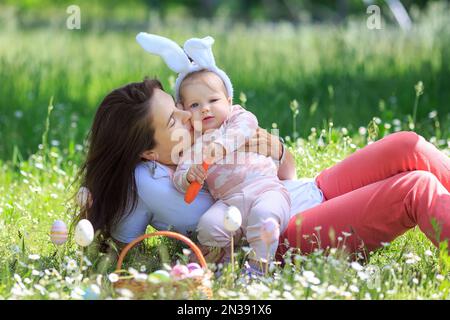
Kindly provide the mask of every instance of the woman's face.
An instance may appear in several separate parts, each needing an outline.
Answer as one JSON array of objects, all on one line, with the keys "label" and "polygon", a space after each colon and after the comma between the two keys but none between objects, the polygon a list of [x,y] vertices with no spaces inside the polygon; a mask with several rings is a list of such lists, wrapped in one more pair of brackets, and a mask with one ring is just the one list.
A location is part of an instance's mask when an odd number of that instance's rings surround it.
[{"label": "woman's face", "polygon": [[193,139],[193,130],[190,119],[191,113],[178,108],[176,106],[172,96],[159,89],[156,88],[150,101],[150,105],[151,109],[150,114],[152,125],[155,131],[155,138],[157,145],[153,150],[150,150],[151,158],[165,165],[172,165],[177,164],[179,157],[181,151],[191,146]]}]

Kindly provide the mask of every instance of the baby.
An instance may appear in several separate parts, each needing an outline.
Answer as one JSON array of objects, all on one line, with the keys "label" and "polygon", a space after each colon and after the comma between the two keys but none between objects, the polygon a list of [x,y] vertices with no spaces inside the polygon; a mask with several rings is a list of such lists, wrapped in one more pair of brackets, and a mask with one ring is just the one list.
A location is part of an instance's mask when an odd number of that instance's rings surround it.
[{"label": "baby", "polygon": [[[260,266],[259,262],[267,257],[267,249],[273,257],[279,244],[275,241],[269,249],[261,239],[260,232],[263,221],[270,217],[279,223],[281,233],[286,228],[290,217],[290,195],[277,176],[277,166],[271,158],[252,152],[237,152],[256,132],[258,122],[255,116],[238,105],[232,105],[233,90],[231,82],[227,74],[216,66],[212,50],[213,38],[209,36],[201,39],[193,38],[186,41],[182,49],[172,40],[157,35],[140,32],[136,37],[137,42],[147,51],[163,58],[169,68],[178,73],[175,85],[176,100],[182,103],[184,109],[192,112],[192,122],[194,129],[200,136],[190,149],[185,151],[173,176],[173,182],[178,190],[184,194],[191,182],[206,183],[211,195],[217,200],[206,213],[202,215],[197,228],[197,238],[202,245],[216,247],[229,248],[231,241],[230,234],[223,227],[224,217],[229,206],[236,206],[242,214],[242,226],[235,234],[238,239],[244,234],[252,249],[250,256],[250,264],[255,267]],[[210,166],[207,174],[201,165],[202,160],[208,162]],[[200,148],[201,159],[197,160],[195,152]]]},{"label": "baby", "polygon": [[[267,246],[260,238],[260,229],[263,221],[268,218],[274,218],[280,225],[280,229],[284,230],[288,223],[290,211],[290,196],[277,176],[277,166],[271,158],[253,152],[241,153],[236,151],[257,132],[258,122],[255,116],[238,105],[232,105],[232,98],[228,94],[223,81],[216,73],[206,70],[201,70],[188,74],[179,85],[179,97],[184,109],[192,113],[191,121],[195,130],[203,134],[195,143],[192,150],[198,150],[197,144],[203,144],[203,159],[211,164],[207,173],[200,163],[194,163],[193,152],[189,152],[181,158],[173,177],[173,181],[177,189],[184,193],[193,180],[203,184],[205,180],[211,194],[217,201],[202,217],[198,226],[198,240],[202,245],[225,247],[230,246],[230,237],[225,230],[213,230],[214,226],[223,224],[223,218],[228,207],[234,205],[241,211],[243,224],[237,234],[238,238],[243,233],[252,249],[250,256],[253,265],[267,257]],[[274,242],[269,249],[271,255],[275,254],[278,243]]]}]

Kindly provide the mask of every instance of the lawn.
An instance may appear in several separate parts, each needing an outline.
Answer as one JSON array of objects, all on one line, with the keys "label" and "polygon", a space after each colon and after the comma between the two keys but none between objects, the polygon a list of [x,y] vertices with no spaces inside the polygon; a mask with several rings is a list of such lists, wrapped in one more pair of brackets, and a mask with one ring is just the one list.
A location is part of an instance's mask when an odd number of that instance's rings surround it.
[{"label": "lawn", "polygon": [[[0,213],[2,218],[0,226],[0,298],[29,299],[134,298],[128,290],[113,290],[110,274],[115,270],[115,255],[98,254],[94,245],[84,252],[83,272],[79,269],[81,252],[71,239],[64,247],[57,248],[49,241],[49,230],[54,220],[60,219],[70,223],[74,205],[68,200],[76,190],[71,184],[78,168],[77,162],[63,155],[58,147],[43,144],[42,150],[26,159],[1,164],[3,173],[0,178]],[[450,259],[444,247],[439,250],[418,230],[413,229],[376,252],[370,252],[365,262],[354,262],[341,250],[319,250],[307,256],[294,255],[292,262],[283,268],[273,265],[272,276],[259,279],[236,278],[228,267],[220,278],[213,278],[212,285],[215,299],[419,299],[447,299],[450,286]],[[296,157],[299,176],[311,176],[366,144],[369,138],[368,131],[350,137],[345,129],[328,128],[320,131],[313,130],[307,138],[299,138],[295,144],[290,143],[290,147]],[[182,262],[187,261],[181,245],[172,240],[152,239],[143,249],[134,252],[126,262],[126,268],[130,267],[132,271],[145,274],[160,268],[176,259]],[[166,298],[157,294],[146,298]],[[242,258],[244,249],[237,254]],[[345,239],[345,234],[337,236]],[[448,147],[445,152],[450,153]]]},{"label": "lawn", "polygon": [[[75,212],[73,197],[79,186],[74,181],[86,150],[84,139],[96,108],[104,95],[115,87],[150,76],[158,76],[166,88],[171,89],[175,78],[157,57],[149,56],[135,43],[134,36],[139,31],[149,31],[171,37],[181,44],[191,36],[211,35],[217,40],[213,47],[218,65],[227,71],[235,87],[236,101],[256,114],[262,127],[279,129],[296,158],[298,177],[312,177],[321,170],[341,160],[359,148],[390,133],[402,130],[415,130],[450,156],[450,21],[449,8],[437,4],[416,17],[417,24],[409,34],[391,26],[375,31],[367,30],[364,20],[353,20],[339,27],[318,25],[294,26],[288,24],[228,25],[226,21],[186,23],[175,21],[163,25],[149,23],[147,30],[70,30],[52,27],[0,30],[0,56],[0,299],[46,299],[133,298],[128,290],[113,290],[111,273],[115,270],[114,255],[98,254],[94,245],[86,250],[82,270],[80,270],[80,251],[71,238],[66,245],[57,248],[50,242],[49,231],[54,220],[59,219],[69,224]],[[444,243],[439,250],[418,230],[414,229],[369,255],[365,262],[353,262],[340,250],[319,250],[307,256],[296,255],[284,268],[274,264],[271,277],[259,279],[238,278],[227,268],[221,277],[211,280],[215,299],[449,299],[450,261]],[[126,265],[144,274],[163,267],[169,257],[183,261],[185,257],[180,244],[166,240],[152,240],[128,259]]]}]

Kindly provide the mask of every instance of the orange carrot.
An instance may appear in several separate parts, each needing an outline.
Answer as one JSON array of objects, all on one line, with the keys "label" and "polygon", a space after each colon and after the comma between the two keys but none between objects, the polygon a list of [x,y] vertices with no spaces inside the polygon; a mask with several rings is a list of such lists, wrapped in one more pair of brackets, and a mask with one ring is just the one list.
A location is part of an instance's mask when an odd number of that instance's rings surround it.
[{"label": "orange carrot", "polygon": [[[186,203],[190,204],[196,197],[202,187],[202,185],[197,181],[193,181],[188,188],[185,194],[185,195],[184,199]],[[209,166],[206,162],[203,162],[202,164],[203,168],[207,171]]]}]

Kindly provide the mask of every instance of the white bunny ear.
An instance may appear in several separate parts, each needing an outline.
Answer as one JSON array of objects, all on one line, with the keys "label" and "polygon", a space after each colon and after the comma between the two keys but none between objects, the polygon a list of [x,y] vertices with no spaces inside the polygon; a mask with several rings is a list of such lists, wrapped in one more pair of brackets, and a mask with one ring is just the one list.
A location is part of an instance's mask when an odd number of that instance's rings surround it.
[{"label": "white bunny ear", "polygon": [[191,63],[189,59],[185,53],[178,44],[171,40],[167,38],[143,32],[140,32],[136,37],[137,42],[140,44],[143,49],[153,54],[161,56],[169,68],[174,71],[178,73],[186,72],[190,69]]},{"label": "white bunny ear", "polygon": [[198,65],[203,68],[210,68],[216,66],[214,57],[212,51],[211,47],[214,42],[214,40],[210,35],[202,39],[195,38],[190,39],[185,42],[184,46],[184,50],[193,61]]}]

